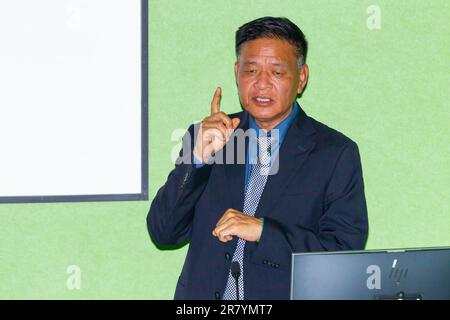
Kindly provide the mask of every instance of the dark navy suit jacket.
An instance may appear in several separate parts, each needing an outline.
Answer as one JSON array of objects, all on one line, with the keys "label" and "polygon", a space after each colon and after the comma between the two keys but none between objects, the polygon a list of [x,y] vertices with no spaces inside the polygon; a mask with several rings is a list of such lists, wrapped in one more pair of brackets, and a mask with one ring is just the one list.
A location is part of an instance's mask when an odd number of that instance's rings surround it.
[{"label": "dark navy suit jacket", "polygon": [[[300,108],[297,116],[289,129],[279,152],[279,172],[269,176],[255,216],[264,218],[264,228],[259,242],[246,242],[244,255],[245,299],[290,299],[291,256],[293,252],[360,250],[364,248],[368,230],[368,221],[361,164],[357,145],[347,137],[308,116]],[[188,253],[176,288],[175,299],[220,299],[224,291],[237,238],[224,244],[211,234],[217,223],[228,208],[243,211],[245,164],[214,164],[198,168],[188,163],[177,163],[165,183],[159,190],[152,203],[147,218],[148,230],[154,242],[161,245],[175,245],[190,241]],[[184,138],[179,160],[193,147],[194,124]],[[248,129],[248,113],[244,111],[229,116],[241,118],[239,128]],[[227,153],[228,143],[221,152]],[[235,149],[240,144],[234,144]]]}]

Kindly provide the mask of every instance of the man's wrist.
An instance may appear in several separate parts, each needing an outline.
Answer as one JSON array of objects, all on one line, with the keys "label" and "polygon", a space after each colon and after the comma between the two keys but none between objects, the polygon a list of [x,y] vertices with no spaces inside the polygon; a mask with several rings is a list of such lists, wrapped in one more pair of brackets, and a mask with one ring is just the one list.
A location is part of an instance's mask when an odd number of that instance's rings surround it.
[{"label": "man's wrist", "polygon": [[200,168],[204,166],[205,164],[201,159],[201,157],[198,157],[196,154],[196,152],[195,147],[192,153],[192,164],[193,164],[195,168]]},{"label": "man's wrist", "polygon": [[193,156],[193,163],[196,168],[199,168],[204,166],[205,164],[195,156],[195,153]]},{"label": "man's wrist", "polygon": [[261,232],[259,237],[256,242],[259,243],[259,242],[261,238],[264,226],[264,218],[259,218],[261,225]]}]

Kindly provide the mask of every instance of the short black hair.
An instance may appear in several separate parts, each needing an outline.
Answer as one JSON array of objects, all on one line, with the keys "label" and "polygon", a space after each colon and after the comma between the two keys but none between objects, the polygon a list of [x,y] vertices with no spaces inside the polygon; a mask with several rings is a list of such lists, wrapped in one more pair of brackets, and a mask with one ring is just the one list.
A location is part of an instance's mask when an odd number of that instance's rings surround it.
[{"label": "short black hair", "polygon": [[285,40],[295,47],[298,59],[303,63],[306,62],[307,50],[308,45],[305,36],[299,27],[288,19],[283,17],[272,17],[268,16],[266,17],[262,17],[244,24],[236,32],[236,40],[235,44],[236,54],[238,58],[241,45],[248,41],[263,38],[269,38]]}]

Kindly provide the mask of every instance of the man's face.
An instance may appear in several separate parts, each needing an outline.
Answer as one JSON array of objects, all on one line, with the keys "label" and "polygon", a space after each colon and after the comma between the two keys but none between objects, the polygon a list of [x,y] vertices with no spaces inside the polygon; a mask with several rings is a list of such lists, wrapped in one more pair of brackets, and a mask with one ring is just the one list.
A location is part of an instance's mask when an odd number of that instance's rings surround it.
[{"label": "man's face", "polygon": [[307,81],[308,75],[308,67],[304,64],[299,71],[298,64],[298,59],[295,53],[295,47],[286,41],[277,39],[263,38],[249,41],[241,45],[239,58],[235,65],[235,73],[239,94],[240,100],[243,106],[255,119],[260,126],[267,130],[271,129],[287,117],[292,109],[292,104],[297,94],[301,93]]}]

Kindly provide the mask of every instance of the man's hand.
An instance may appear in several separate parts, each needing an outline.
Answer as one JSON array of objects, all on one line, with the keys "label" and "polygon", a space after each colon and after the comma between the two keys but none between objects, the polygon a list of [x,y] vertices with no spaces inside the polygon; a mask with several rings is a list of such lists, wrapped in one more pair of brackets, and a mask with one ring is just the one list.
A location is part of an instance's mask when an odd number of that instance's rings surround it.
[{"label": "man's hand", "polygon": [[237,118],[232,119],[223,112],[220,112],[221,87],[218,87],[215,92],[211,104],[211,115],[204,118],[201,124],[196,140],[193,152],[195,157],[205,163],[207,163],[210,157],[223,148],[223,147],[228,141],[233,131],[238,127],[240,120]]},{"label": "man's hand", "polygon": [[215,228],[212,233],[213,235],[223,242],[227,242],[231,240],[234,235],[244,240],[253,242],[255,241],[259,241],[262,231],[262,224],[261,219],[250,216],[236,210],[232,209],[228,209],[217,223]]}]

